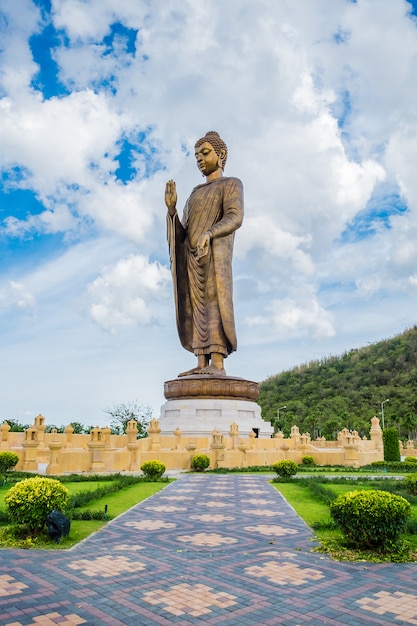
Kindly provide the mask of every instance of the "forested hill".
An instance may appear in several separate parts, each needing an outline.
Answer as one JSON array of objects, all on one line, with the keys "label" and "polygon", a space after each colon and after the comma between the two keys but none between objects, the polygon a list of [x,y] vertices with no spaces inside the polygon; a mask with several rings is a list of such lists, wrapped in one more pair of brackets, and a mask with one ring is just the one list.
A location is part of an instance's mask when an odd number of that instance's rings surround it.
[{"label": "forested hill", "polygon": [[352,350],[340,356],[330,357],[294,368],[267,379],[260,384],[260,403],[265,421],[276,419],[279,408],[278,428],[288,435],[293,423],[299,427],[301,433],[310,431],[311,437],[324,436],[328,439],[333,439],[336,432],[345,427],[358,430],[361,436],[369,434],[370,419],[375,415],[381,419],[381,403],[383,402],[385,427],[398,427],[402,438],[417,438],[417,325],[395,337],[358,349]]}]

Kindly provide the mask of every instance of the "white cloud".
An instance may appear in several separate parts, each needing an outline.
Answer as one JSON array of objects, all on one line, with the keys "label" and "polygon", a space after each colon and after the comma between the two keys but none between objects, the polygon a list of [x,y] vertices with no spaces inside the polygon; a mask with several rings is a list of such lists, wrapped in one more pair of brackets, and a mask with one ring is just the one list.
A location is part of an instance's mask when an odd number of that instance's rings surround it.
[{"label": "white cloud", "polygon": [[94,179],[90,172],[91,165],[101,168],[105,171],[109,169],[109,158],[104,156],[109,151],[114,154],[114,145],[120,134],[124,119],[110,110],[106,97],[102,94],[96,94],[90,90],[74,93],[66,97],[42,101],[35,95],[29,100],[22,103],[5,97],[0,102],[1,113],[0,124],[4,148],[2,162],[3,167],[18,164],[30,170],[30,185],[45,196],[55,192],[60,183],[87,185]]},{"label": "white cloud", "polygon": [[267,340],[286,339],[310,335],[316,339],[322,339],[331,337],[335,335],[335,331],[332,314],[328,312],[320,305],[316,295],[311,287],[307,284],[301,285],[294,297],[289,297],[273,300],[265,316],[260,315],[247,319],[246,323],[250,326],[258,326],[268,328]]},{"label": "white cloud", "polygon": [[118,326],[145,325],[156,323],[161,316],[158,309],[166,298],[167,294],[167,286],[170,281],[170,274],[166,268],[155,262],[150,264],[147,259],[140,255],[133,256],[120,260],[115,266],[105,269],[88,287],[89,296],[92,302],[90,309],[90,315],[94,322],[104,329],[114,333]]},{"label": "white cloud", "polygon": [[[71,93],[47,99],[30,85],[38,70],[30,49],[30,37],[43,29],[40,12],[30,0],[2,2],[8,25],[2,32],[0,94],[1,172],[16,166],[23,176],[7,183],[11,194],[14,188],[31,189],[45,209],[36,215],[0,208],[2,242],[62,236],[64,247],[25,263],[16,255],[1,270],[2,311],[36,311],[36,332],[48,347],[44,357],[53,360],[54,349],[83,328],[78,356],[67,347],[74,373],[94,340],[115,348],[112,341],[154,341],[152,354],[164,354],[176,374],[178,351],[165,236],[164,182],[171,177],[177,181],[180,209],[193,186],[201,182],[193,157],[194,140],[210,129],[217,129],[227,141],[230,151],[226,174],[241,177],[245,188],[245,222],[236,235],[234,267],[238,298],[235,306],[240,347],[233,361],[239,369],[239,355],[252,345],[257,357],[244,361],[254,372],[239,373],[256,379],[265,362],[272,369],[278,352],[277,368],[294,365],[295,355],[349,348],[369,333],[393,334],[410,322],[416,308],[417,179],[415,175],[417,124],[414,108],[417,97],[417,29],[405,0],[302,0],[292,3],[244,0],[180,0],[152,3],[141,0],[52,0],[52,21],[59,31],[51,57],[57,64],[57,78]],[[379,220],[366,215],[366,208],[381,181],[398,188],[409,210]],[[132,154],[132,166],[138,173],[125,184],[115,178],[122,140],[135,142],[141,134],[149,152]],[[127,51],[124,34],[116,35],[112,51],[103,40],[116,22],[137,32],[134,55]],[[369,220],[369,232],[354,234],[358,214]],[[149,355],[146,366],[158,377],[161,360]],[[103,354],[91,366],[103,368]],[[55,343],[50,334],[63,331]],[[146,169],[153,160],[159,170]],[[378,321],[372,323],[372,305]],[[15,335],[22,335],[16,320]],[[347,243],[346,228],[352,236]]]},{"label": "white cloud", "polygon": [[29,312],[34,309],[36,302],[34,295],[28,290],[24,284],[10,280],[5,285],[0,291],[0,309],[18,309]]}]

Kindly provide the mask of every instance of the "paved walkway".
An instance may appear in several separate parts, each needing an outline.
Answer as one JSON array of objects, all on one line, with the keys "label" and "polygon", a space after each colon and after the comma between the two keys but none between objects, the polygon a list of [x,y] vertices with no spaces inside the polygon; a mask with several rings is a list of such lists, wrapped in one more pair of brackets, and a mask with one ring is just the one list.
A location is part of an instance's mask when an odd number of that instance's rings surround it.
[{"label": "paved walkway", "polygon": [[208,624],[219,626],[330,625],[417,624],[417,564],[399,564],[338,563],[312,551],[311,532],[265,477],[238,475],[186,475],[110,523],[101,531],[70,551],[47,551],[0,550],[0,625],[5,626],[72,626],[78,624],[116,626],[156,626]]}]

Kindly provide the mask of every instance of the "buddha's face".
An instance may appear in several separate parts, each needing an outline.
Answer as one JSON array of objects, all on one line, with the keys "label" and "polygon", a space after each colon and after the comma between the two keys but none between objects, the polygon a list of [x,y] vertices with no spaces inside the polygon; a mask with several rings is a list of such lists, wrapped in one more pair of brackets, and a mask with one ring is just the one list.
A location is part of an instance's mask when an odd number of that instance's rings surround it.
[{"label": "buddha's face", "polygon": [[218,161],[219,161],[219,157],[216,153],[212,145],[208,142],[205,142],[195,149],[195,156],[197,161],[197,165],[199,169],[203,175],[208,176],[212,173],[217,170],[219,166]]}]

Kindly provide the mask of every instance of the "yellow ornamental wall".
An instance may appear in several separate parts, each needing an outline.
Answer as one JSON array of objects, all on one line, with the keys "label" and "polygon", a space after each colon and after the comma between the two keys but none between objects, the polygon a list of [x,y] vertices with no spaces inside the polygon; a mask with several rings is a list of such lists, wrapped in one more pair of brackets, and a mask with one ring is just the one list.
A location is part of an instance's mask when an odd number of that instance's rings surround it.
[{"label": "yellow ornamental wall", "polygon": [[[300,464],[304,455],[312,456],[317,465],[342,465],[356,467],[383,460],[382,432],[377,417],[372,418],[369,438],[360,438],[357,432],[344,429],[339,432],[336,441],[327,441],[321,438],[312,441],[309,433],[300,433],[298,427],[293,425],[289,438],[278,432],[273,438],[257,438],[253,432],[245,437],[240,437],[237,425],[233,424],[234,437],[214,431],[210,437],[183,437],[179,428],[170,436],[161,436],[158,420],[152,420],[147,438],[137,439],[137,423],[132,419],[125,435],[112,435],[109,428],[94,427],[89,434],[74,434],[71,427],[67,427],[64,433],[46,433],[45,418],[41,414],[34,419],[34,424],[23,433],[11,433],[6,421],[0,427],[0,450],[9,450],[18,453],[19,461],[16,469],[51,474],[131,472],[139,472],[141,464],[150,460],[161,460],[168,470],[188,470],[191,466],[192,457],[199,452],[209,456],[211,468],[244,468],[254,466],[270,466],[279,460],[290,459]],[[405,456],[417,456],[417,450],[412,442],[408,442],[407,447],[402,447],[401,453]]]}]

